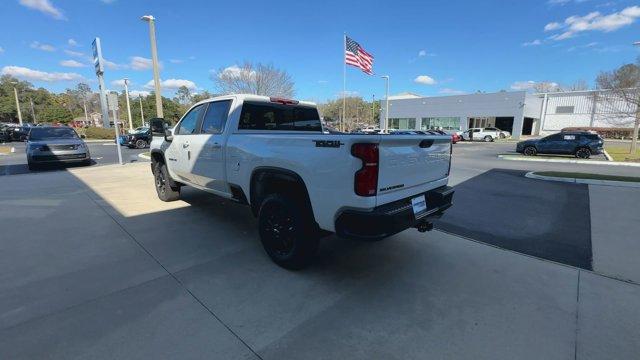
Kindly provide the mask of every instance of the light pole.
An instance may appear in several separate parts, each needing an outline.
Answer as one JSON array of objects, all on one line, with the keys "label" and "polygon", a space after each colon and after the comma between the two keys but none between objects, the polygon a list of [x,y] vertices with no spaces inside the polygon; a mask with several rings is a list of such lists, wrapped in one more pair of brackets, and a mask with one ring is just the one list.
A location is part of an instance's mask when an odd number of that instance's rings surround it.
[{"label": "light pole", "polygon": [[387,75],[384,76],[381,76],[382,79],[383,77],[386,81],[385,100],[385,115],[384,124],[381,128],[385,134],[388,130],[388,125],[389,105],[389,85],[390,77]]},{"label": "light pole", "polygon": [[145,21],[149,23],[150,38],[153,68],[155,91],[157,117],[163,118],[163,113],[159,72],[157,49],[155,30],[155,18],[151,15],[146,15],[141,17],[141,20]]},{"label": "light pole", "polygon": [[124,80],[124,85],[125,91],[126,101],[128,116],[129,124],[131,132],[133,129],[131,111],[130,106],[130,102],[128,88],[128,80],[126,77]]},{"label": "light pole", "polygon": [[144,115],[142,101],[142,97],[140,94],[139,96],[140,111],[141,115],[141,123],[143,127],[144,125]]},{"label": "light pole", "polygon": [[23,124],[20,106],[18,95],[18,92],[16,86],[19,83],[14,81],[14,82],[11,83],[15,86],[13,87],[14,91],[15,99],[16,104],[18,117],[19,121],[19,125],[22,126]]}]

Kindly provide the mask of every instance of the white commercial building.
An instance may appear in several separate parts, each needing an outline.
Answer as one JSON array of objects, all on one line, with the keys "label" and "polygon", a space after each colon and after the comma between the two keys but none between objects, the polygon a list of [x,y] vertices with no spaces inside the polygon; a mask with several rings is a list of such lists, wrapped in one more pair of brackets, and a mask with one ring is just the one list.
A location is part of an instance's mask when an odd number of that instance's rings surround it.
[{"label": "white commercial building", "polygon": [[[413,94],[403,94],[389,97],[389,129],[407,129],[424,130],[432,128],[439,128],[464,131],[473,127],[495,127],[511,132],[516,139],[523,135],[542,135],[558,131],[567,127],[632,127],[634,119],[632,115],[636,107],[620,99],[615,99],[609,91],[587,91],[532,94],[523,91],[513,92],[481,93],[462,95],[431,97],[423,97]],[[385,113],[385,100],[381,102],[381,118]]]}]

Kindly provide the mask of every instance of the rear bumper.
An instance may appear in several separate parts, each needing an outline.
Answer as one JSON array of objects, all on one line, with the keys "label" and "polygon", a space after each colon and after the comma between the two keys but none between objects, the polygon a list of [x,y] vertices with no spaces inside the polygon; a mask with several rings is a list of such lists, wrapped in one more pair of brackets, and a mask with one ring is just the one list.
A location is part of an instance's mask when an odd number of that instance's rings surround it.
[{"label": "rear bumper", "polygon": [[[387,237],[412,227],[416,227],[423,223],[427,224],[442,216],[443,212],[452,205],[454,189],[448,186],[444,186],[433,190],[377,207],[370,211],[356,210],[345,210],[341,212],[336,221],[336,232],[338,236],[358,239],[375,240]],[[426,195],[427,210],[414,216],[411,199],[421,195]]]}]

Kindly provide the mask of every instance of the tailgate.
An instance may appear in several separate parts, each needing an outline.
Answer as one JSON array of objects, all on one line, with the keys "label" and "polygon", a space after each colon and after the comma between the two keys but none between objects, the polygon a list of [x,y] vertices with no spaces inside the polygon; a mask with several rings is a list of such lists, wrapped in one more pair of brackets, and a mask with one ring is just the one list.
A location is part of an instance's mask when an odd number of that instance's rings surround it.
[{"label": "tailgate", "polygon": [[[433,183],[444,179],[445,185],[450,168],[451,136],[392,135],[380,135],[379,158],[378,193],[378,205],[393,201],[441,186],[440,182]],[[428,185],[434,183],[432,187]]]}]

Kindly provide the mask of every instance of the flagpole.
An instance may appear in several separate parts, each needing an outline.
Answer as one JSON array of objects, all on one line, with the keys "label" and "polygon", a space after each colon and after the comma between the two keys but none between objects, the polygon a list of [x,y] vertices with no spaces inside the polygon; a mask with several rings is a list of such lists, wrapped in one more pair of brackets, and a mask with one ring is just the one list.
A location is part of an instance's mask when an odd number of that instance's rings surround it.
[{"label": "flagpole", "polygon": [[344,132],[344,125],[346,113],[346,62],[345,58],[346,54],[346,32],[342,35],[344,35],[343,40],[343,105],[342,118],[340,126],[342,131]]}]

